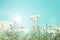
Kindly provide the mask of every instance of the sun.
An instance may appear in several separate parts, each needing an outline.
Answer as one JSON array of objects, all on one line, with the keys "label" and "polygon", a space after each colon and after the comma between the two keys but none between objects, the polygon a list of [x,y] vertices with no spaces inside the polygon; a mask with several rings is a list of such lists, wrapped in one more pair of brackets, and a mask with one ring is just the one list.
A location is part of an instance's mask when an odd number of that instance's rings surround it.
[{"label": "sun", "polygon": [[22,17],[18,16],[16,16],[13,18],[13,22],[18,23],[16,24],[20,24],[21,20],[22,22]]}]

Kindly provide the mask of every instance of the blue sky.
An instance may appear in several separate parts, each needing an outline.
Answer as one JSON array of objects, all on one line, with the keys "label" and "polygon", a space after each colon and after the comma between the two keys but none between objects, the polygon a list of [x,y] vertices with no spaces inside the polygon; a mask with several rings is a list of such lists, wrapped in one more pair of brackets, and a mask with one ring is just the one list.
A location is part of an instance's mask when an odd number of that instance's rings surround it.
[{"label": "blue sky", "polygon": [[12,20],[15,16],[19,16],[18,15],[22,17],[25,24],[30,24],[31,20],[30,21],[30,16],[35,15],[40,15],[41,16],[40,19],[40,23],[45,24],[60,24],[60,0],[0,0],[0,20],[8,21]]}]

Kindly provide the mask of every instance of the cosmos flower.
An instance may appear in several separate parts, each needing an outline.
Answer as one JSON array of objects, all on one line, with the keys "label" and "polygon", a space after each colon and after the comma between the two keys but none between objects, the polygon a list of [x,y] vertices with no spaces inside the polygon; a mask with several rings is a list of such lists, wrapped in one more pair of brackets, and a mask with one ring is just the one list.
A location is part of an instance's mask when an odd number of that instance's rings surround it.
[{"label": "cosmos flower", "polygon": [[39,18],[41,16],[39,15],[34,15],[30,17],[32,18],[31,19],[35,20]]}]

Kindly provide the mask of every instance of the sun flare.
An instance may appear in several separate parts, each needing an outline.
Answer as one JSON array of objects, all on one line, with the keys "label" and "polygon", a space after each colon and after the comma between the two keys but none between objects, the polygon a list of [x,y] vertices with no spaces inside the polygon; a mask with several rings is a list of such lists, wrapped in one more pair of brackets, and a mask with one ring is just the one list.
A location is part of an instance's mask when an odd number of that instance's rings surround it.
[{"label": "sun flare", "polygon": [[14,22],[18,24],[22,21],[22,17],[18,16],[15,16],[13,19]]}]

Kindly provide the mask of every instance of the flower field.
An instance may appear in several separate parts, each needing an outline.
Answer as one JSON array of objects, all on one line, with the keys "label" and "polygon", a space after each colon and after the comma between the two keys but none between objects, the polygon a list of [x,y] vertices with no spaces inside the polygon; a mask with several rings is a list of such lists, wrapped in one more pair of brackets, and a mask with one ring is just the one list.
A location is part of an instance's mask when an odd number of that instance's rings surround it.
[{"label": "flower field", "polygon": [[[30,18],[32,19],[32,25],[31,26],[32,28],[29,30],[29,32],[27,32],[28,30],[22,27],[22,28],[18,28],[20,27],[19,24],[13,23],[11,22],[2,21],[0,22],[0,40],[60,40],[60,25],[57,24],[56,26],[53,26],[53,25],[48,25],[48,24],[45,24],[45,26],[46,28],[40,28],[40,26],[38,25],[39,24],[38,19],[39,17],[38,16],[34,16]],[[26,32],[27,32],[27,33]]]}]

